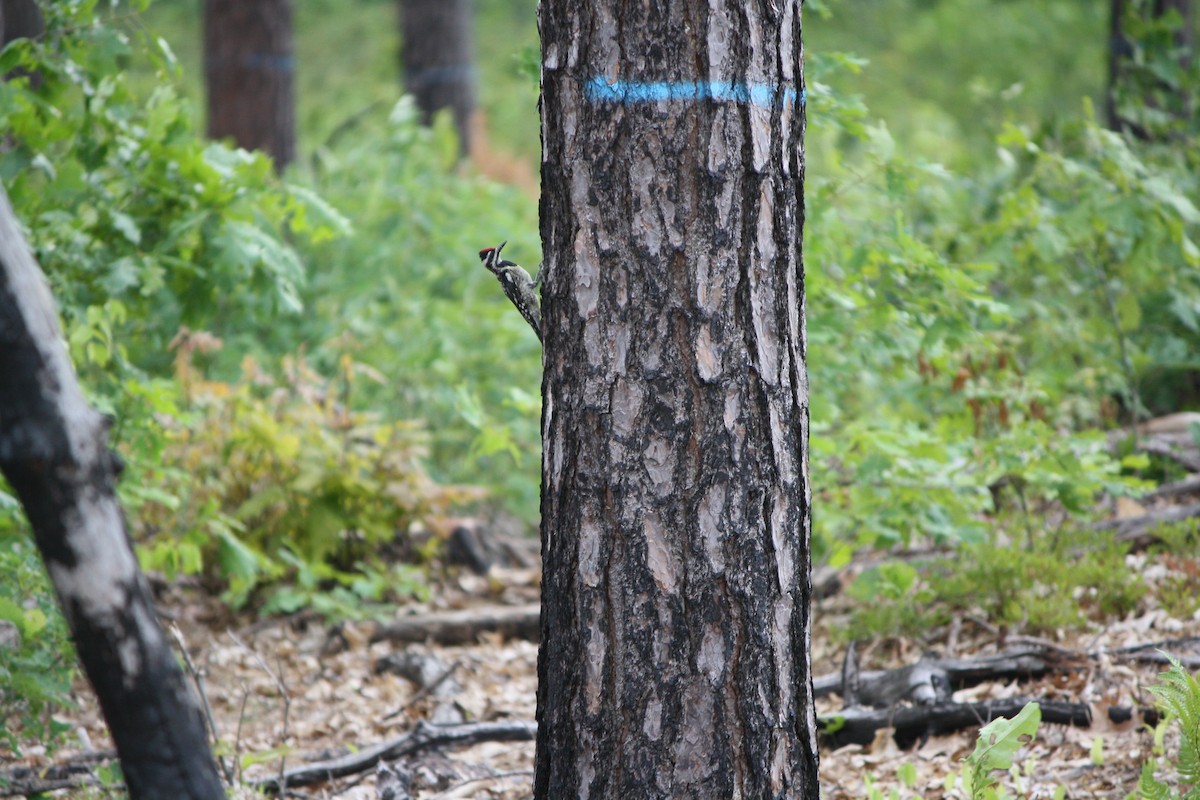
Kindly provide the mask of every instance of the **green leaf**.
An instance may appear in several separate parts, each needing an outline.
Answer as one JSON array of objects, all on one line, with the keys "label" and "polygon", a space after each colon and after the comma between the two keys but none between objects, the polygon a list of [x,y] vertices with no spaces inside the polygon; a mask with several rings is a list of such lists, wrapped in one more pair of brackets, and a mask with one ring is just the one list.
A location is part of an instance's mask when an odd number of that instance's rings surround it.
[{"label": "green leaf", "polygon": [[141,232],[132,217],[120,211],[113,209],[109,209],[108,212],[113,227],[125,237],[130,242],[136,245],[141,243]]},{"label": "green leaf", "polygon": [[1127,291],[1119,296],[1116,303],[1118,319],[1122,330],[1128,332],[1137,330],[1141,323],[1141,308],[1138,298],[1134,293]]},{"label": "green leaf", "polygon": [[981,729],[974,752],[966,758],[966,762],[973,776],[972,797],[980,797],[984,788],[992,782],[989,775],[993,771],[1010,769],[1016,751],[1035,737],[1040,726],[1041,717],[1040,704],[1030,702],[1012,719],[998,718]]},{"label": "green leaf", "polygon": [[260,557],[232,534],[223,531],[218,534],[218,550],[217,559],[225,575],[243,580],[251,580],[260,572]]}]

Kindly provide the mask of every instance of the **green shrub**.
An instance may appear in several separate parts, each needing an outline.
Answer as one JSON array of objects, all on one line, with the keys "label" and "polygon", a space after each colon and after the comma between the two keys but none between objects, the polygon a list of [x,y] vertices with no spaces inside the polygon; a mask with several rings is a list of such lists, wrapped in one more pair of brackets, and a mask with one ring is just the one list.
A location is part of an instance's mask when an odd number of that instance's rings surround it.
[{"label": "green shrub", "polygon": [[[366,592],[365,600],[397,599],[410,591],[387,591],[368,577],[388,572],[396,558],[420,559],[417,546],[407,540],[410,528],[444,512],[454,503],[478,497],[478,491],[440,487],[431,480],[422,465],[425,435],[417,423],[389,421],[379,415],[354,410],[353,396],[360,382],[380,379],[373,371],[344,358],[334,379],[320,376],[300,358],[284,358],[278,379],[247,357],[238,382],[209,381],[191,364],[196,351],[218,346],[212,337],[191,332],[176,341],[180,414],[164,420],[161,468],[154,477],[155,496],[138,498],[135,522],[143,564],[168,571],[205,571],[228,585],[227,599],[239,606],[259,584],[304,576],[310,596],[340,583]],[[285,604],[293,606],[301,601],[293,592]],[[412,590],[420,587],[407,578],[402,584]]]},{"label": "green shrub", "polygon": [[[76,661],[65,622],[37,551],[25,530],[7,525],[0,517],[0,573],[5,577],[0,583],[0,620],[14,627],[7,629],[16,641],[0,647],[0,752],[7,751],[13,757],[20,757],[21,742],[39,742],[54,748],[68,728],[53,718],[54,707],[71,706],[70,692]],[[16,504],[11,497],[0,491],[0,505]]]},{"label": "green shrub", "polygon": [[[6,145],[0,149],[0,175],[42,267],[49,277],[81,375],[95,394],[117,395],[120,378],[145,370],[166,373],[168,343],[183,324],[214,331],[217,335],[268,338],[278,316],[298,312],[306,269],[286,237],[315,242],[349,230],[344,219],[311,193],[277,181],[265,157],[205,141],[192,127],[188,105],[176,95],[170,49],[141,32],[133,38],[95,19],[95,0],[46,4],[46,35],[35,41],[13,40],[0,55],[0,72],[19,67],[38,73],[39,81],[23,77],[0,83],[0,125],[6,132]],[[129,88],[125,67],[132,59],[152,65],[160,82],[149,97],[139,97]]]},{"label": "green shrub", "polygon": [[[955,554],[914,563],[887,563],[865,570],[848,589],[855,602],[851,623],[841,632],[849,639],[869,639],[880,635],[918,637],[949,622],[955,615],[975,614],[1009,630],[1051,634],[1066,629],[1076,629],[1133,611],[1148,590],[1144,581],[1131,581],[1124,557],[1129,546],[1115,543],[1097,548],[1094,534],[1061,534],[1057,537],[1034,536],[1025,546],[1012,541],[963,544]],[[1071,570],[1062,570],[1062,564],[1070,561]]]}]

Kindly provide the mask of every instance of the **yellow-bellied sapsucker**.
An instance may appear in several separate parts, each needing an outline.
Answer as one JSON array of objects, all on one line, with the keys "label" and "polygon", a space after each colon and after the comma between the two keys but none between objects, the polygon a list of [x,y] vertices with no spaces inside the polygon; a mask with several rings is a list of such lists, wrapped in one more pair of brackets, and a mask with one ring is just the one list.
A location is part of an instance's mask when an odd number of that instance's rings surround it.
[{"label": "yellow-bellied sapsucker", "polygon": [[513,262],[501,258],[501,252],[507,241],[496,247],[490,247],[479,251],[479,256],[485,267],[497,277],[505,294],[533,329],[539,340],[542,341],[539,301],[536,289],[542,277],[540,268],[536,279],[532,279],[526,270]]}]

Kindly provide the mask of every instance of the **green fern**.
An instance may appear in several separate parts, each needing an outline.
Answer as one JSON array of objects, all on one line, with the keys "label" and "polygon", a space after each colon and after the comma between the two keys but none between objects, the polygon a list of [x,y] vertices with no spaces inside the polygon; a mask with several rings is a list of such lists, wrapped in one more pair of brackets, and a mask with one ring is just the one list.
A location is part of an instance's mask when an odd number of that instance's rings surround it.
[{"label": "green fern", "polygon": [[1172,656],[1165,654],[1171,666],[1160,674],[1158,683],[1149,687],[1164,718],[1164,723],[1178,721],[1181,733],[1180,748],[1175,768],[1181,783],[1189,787],[1183,795],[1155,777],[1156,766],[1161,766],[1161,761],[1152,761],[1144,764],[1137,791],[1138,797],[1144,800],[1200,800],[1200,683]]}]

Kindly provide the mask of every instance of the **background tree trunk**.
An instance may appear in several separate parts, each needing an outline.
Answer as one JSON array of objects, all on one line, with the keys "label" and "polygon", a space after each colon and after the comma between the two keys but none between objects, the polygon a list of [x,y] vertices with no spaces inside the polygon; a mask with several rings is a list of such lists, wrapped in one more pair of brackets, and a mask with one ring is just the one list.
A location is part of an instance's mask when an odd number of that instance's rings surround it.
[{"label": "background tree trunk", "polygon": [[1124,20],[1126,0],[1110,0],[1108,54],[1107,65],[1108,69],[1105,99],[1105,116],[1107,128],[1119,132],[1123,127],[1118,113],[1117,89],[1121,73],[1121,64],[1131,55],[1132,46],[1124,34]]},{"label": "background tree trunk", "polygon": [[619,4],[542,0],[539,11],[543,58],[541,230],[547,274],[544,296],[542,641],[539,662],[536,798],[817,798],[817,754],[810,671],[808,418],[803,311],[803,77],[800,0],[746,4],[737,0],[687,0]]},{"label": "background tree trunk", "polygon": [[445,108],[451,109],[460,144],[460,152],[465,155],[470,152],[472,116],[475,110],[476,98],[472,14],[470,0],[399,0],[400,20],[403,44],[401,58],[406,90],[413,95],[422,114],[423,123],[428,125],[434,113]]},{"label": "background tree trunk", "polygon": [[[1106,126],[1111,130],[1126,131],[1141,139],[1155,138],[1151,132],[1122,116],[1119,106],[1119,90],[1135,54],[1135,44],[1127,34],[1127,17],[1133,13],[1146,13],[1156,19],[1172,11],[1179,14],[1182,24],[1175,33],[1173,45],[1184,52],[1183,64],[1186,68],[1194,57],[1196,36],[1194,11],[1192,0],[1145,0],[1144,4],[1136,0],[1110,0],[1110,29],[1107,89],[1105,99]],[[1178,101],[1180,113],[1190,116],[1192,112],[1187,91],[1180,91]],[[1156,104],[1155,98],[1147,97],[1144,102]]]},{"label": "background tree trunk", "polygon": [[204,51],[207,94],[208,137],[216,139],[231,137],[241,148],[266,151],[274,159],[276,170],[280,171],[295,158],[295,108],[292,0],[204,0]]},{"label": "background tree trunk", "polygon": [[[19,38],[35,38],[44,34],[44,19],[40,8],[35,0],[0,0],[0,48]],[[2,76],[6,80],[29,75],[33,88],[40,86],[41,76],[36,73],[30,74],[26,70],[18,68]]]},{"label": "background tree trunk", "polygon": [[44,21],[40,8],[35,0],[0,0],[0,44],[5,44],[17,38],[33,38],[40,35],[44,32]]},{"label": "background tree trunk", "polygon": [[95,690],[117,747],[125,780],[132,798],[225,798],[207,742],[202,717],[157,620],[147,585],[140,572],[114,492],[119,463],[106,447],[104,418],[86,404],[67,357],[48,286],[21,234],[5,193],[0,187],[0,379],[0,468],[19,496],[69,624],[79,657]]}]

